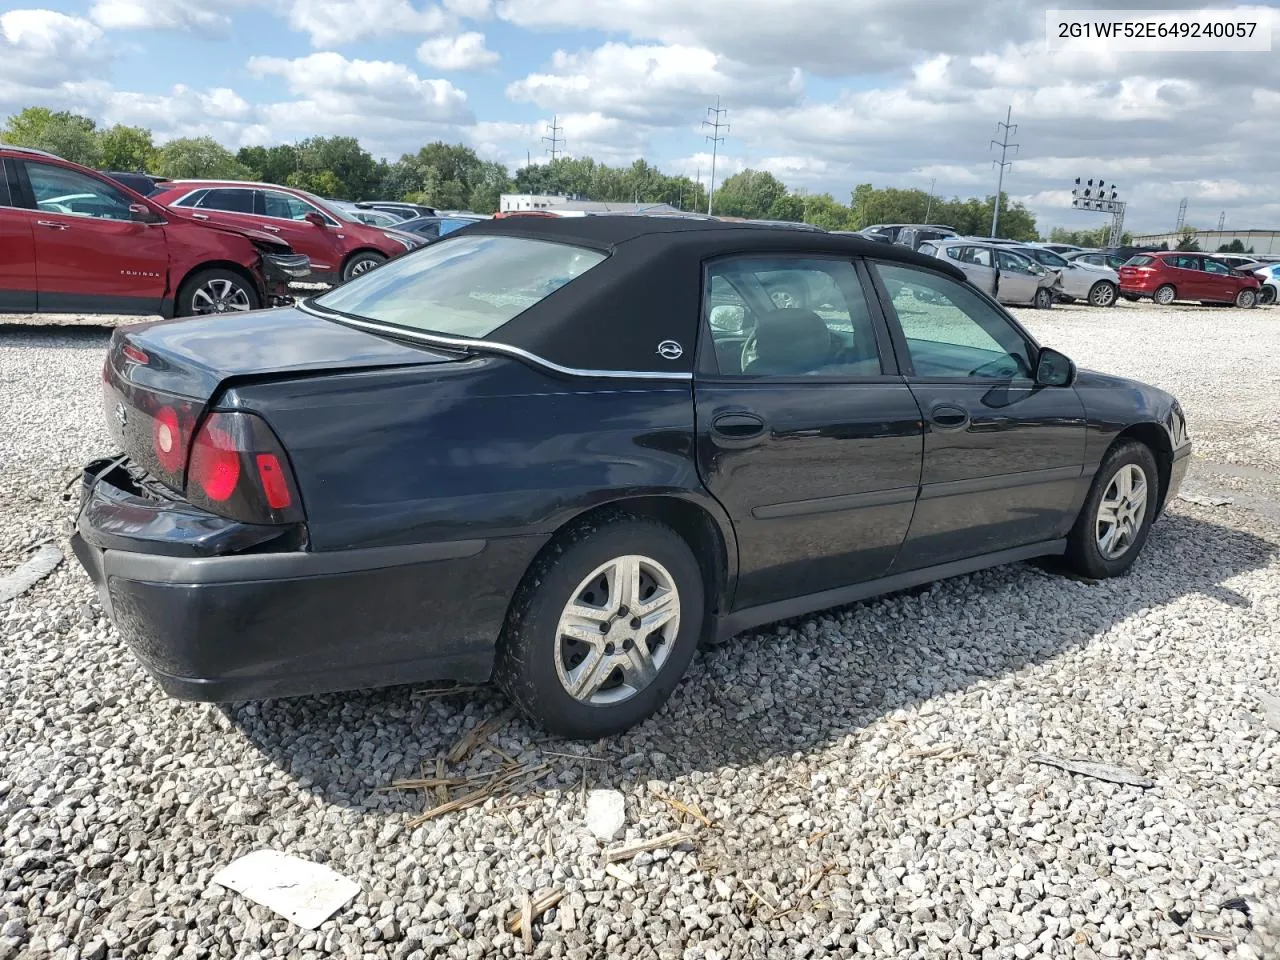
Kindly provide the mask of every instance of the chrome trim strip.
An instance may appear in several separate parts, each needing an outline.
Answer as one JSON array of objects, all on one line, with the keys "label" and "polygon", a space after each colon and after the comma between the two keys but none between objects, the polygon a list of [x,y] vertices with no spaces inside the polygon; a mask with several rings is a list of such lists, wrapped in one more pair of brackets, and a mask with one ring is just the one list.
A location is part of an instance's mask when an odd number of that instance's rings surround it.
[{"label": "chrome trim strip", "polygon": [[200,187],[180,196],[166,206],[189,210],[198,210],[211,209],[217,212],[225,212],[233,215],[250,216],[262,219],[298,224],[307,221],[250,212],[221,210],[217,208],[197,207],[182,203],[193,195],[213,189],[242,190],[252,193],[257,192],[271,192],[280,193],[304,204],[325,219],[327,226],[341,228],[342,223],[323,210],[306,200],[276,188],[269,190],[262,185],[244,186],[230,186]]},{"label": "chrome trim strip", "polygon": [[580,369],[562,366],[518,347],[491,341],[457,338],[419,332],[396,326],[331,314],[311,308],[302,300],[294,305],[302,311],[319,318],[377,332],[386,333],[432,345],[461,350],[496,353],[525,361],[562,375],[585,378],[638,379],[673,381],[692,381],[692,372],[655,372]]}]

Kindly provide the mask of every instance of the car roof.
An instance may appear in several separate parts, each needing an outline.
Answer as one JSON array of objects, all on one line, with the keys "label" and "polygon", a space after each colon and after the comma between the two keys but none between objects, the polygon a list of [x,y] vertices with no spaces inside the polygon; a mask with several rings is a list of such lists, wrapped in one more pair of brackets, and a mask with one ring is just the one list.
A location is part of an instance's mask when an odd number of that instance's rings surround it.
[{"label": "car roof", "polygon": [[[937,258],[858,237],[738,222],[612,215],[573,218],[513,217],[477,221],[447,235],[436,246],[479,237],[509,237],[568,244],[602,251],[607,258],[489,334],[484,340],[521,350],[568,369],[630,371],[652,374],[688,375],[692,370],[698,324],[696,308],[704,288],[703,264],[710,260],[730,255],[805,255],[844,259],[862,256],[885,262],[915,266],[965,282],[961,269]],[[657,346],[668,339],[681,345],[680,356],[673,360],[657,353]],[[609,335],[600,335],[606,322]]]},{"label": "car roof", "polygon": [[64,158],[50,152],[34,148],[5,144],[0,143],[0,151],[6,151],[23,154],[58,160],[66,162]]}]

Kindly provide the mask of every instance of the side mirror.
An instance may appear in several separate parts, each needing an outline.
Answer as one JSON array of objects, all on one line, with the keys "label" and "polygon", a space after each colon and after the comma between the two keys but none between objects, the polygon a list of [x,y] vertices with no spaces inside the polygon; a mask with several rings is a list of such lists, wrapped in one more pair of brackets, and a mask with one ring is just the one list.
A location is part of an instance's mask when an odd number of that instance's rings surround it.
[{"label": "side mirror", "polygon": [[327,224],[323,216],[317,212],[313,211],[305,214],[304,219],[313,225],[322,229],[327,227]]},{"label": "side mirror", "polygon": [[139,203],[134,203],[129,205],[129,210],[131,221],[150,224],[161,222],[162,218],[149,207],[147,205]]},{"label": "side mirror", "polygon": [[1037,386],[1065,387],[1075,382],[1077,369],[1073,361],[1059,351],[1047,347],[1041,349],[1037,359],[1035,375],[1035,381]]}]

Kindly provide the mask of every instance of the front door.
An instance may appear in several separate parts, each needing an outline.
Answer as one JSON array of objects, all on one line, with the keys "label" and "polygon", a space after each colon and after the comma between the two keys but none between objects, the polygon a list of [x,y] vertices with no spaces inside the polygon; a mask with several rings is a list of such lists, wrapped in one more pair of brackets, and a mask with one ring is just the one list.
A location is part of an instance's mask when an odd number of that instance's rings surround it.
[{"label": "front door", "polygon": [[164,226],[133,221],[129,197],[109,182],[63,166],[32,160],[21,162],[29,192],[27,213],[35,238],[38,310],[58,312],[81,310],[89,312],[159,313],[168,282],[168,251]]},{"label": "front door", "polygon": [[1040,283],[1041,275],[1037,272],[1030,259],[1011,251],[1001,249],[996,251],[999,276],[998,300],[1003,303],[1012,303],[1023,304],[1032,302]]},{"label": "front door", "polygon": [[[310,259],[313,272],[317,274],[337,274],[341,269],[343,256],[341,224],[298,197],[283,191],[259,190],[261,212],[266,218],[267,228],[289,243],[295,252],[307,255]],[[321,226],[306,220],[307,215],[316,213],[323,217],[327,225]]]},{"label": "front door", "polygon": [[946,250],[947,256],[964,272],[970,283],[990,296],[996,296],[996,273],[992,248],[986,247],[961,246],[948,246]]},{"label": "front door", "polygon": [[908,529],[919,483],[922,437],[919,410],[908,387],[896,373],[885,327],[870,312],[857,269],[849,260],[810,257],[744,256],[719,260],[708,268],[703,309],[704,334],[695,384],[698,465],[703,482],[729,513],[737,537],[739,577],[733,607],[737,609],[815,593],[882,576],[887,571]]},{"label": "front door", "polygon": [[1203,258],[1192,254],[1180,254],[1169,258],[1167,262],[1171,267],[1172,280],[1177,298],[1183,300],[1213,299],[1208,281],[1210,277],[1203,271]]},{"label": "front door", "polygon": [[1203,263],[1206,287],[1213,292],[1206,298],[1224,302],[1234,302],[1239,287],[1238,280],[1226,264],[1205,257]]},{"label": "front door", "polygon": [[1042,387],[1034,385],[1034,346],[1004,312],[964,284],[925,268],[880,262],[873,267],[884,287],[899,364],[922,411],[925,426],[923,471],[919,503],[894,572],[921,568],[1066,536],[1082,489],[1086,432],[1084,407],[1072,387]]}]

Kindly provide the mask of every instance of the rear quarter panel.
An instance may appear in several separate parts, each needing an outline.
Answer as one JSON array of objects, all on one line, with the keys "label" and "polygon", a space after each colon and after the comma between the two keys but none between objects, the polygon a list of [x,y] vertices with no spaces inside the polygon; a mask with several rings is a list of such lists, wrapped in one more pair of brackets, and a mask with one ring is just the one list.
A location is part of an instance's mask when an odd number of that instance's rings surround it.
[{"label": "rear quarter panel", "polygon": [[331,550],[459,539],[531,536],[545,539],[563,523],[585,509],[628,496],[670,492],[701,503],[716,516],[696,472],[691,384],[684,382],[561,379],[507,358],[478,357],[437,365],[291,379],[236,387],[219,404],[255,410],[267,419],[288,451],[305,505],[313,550]]}]

